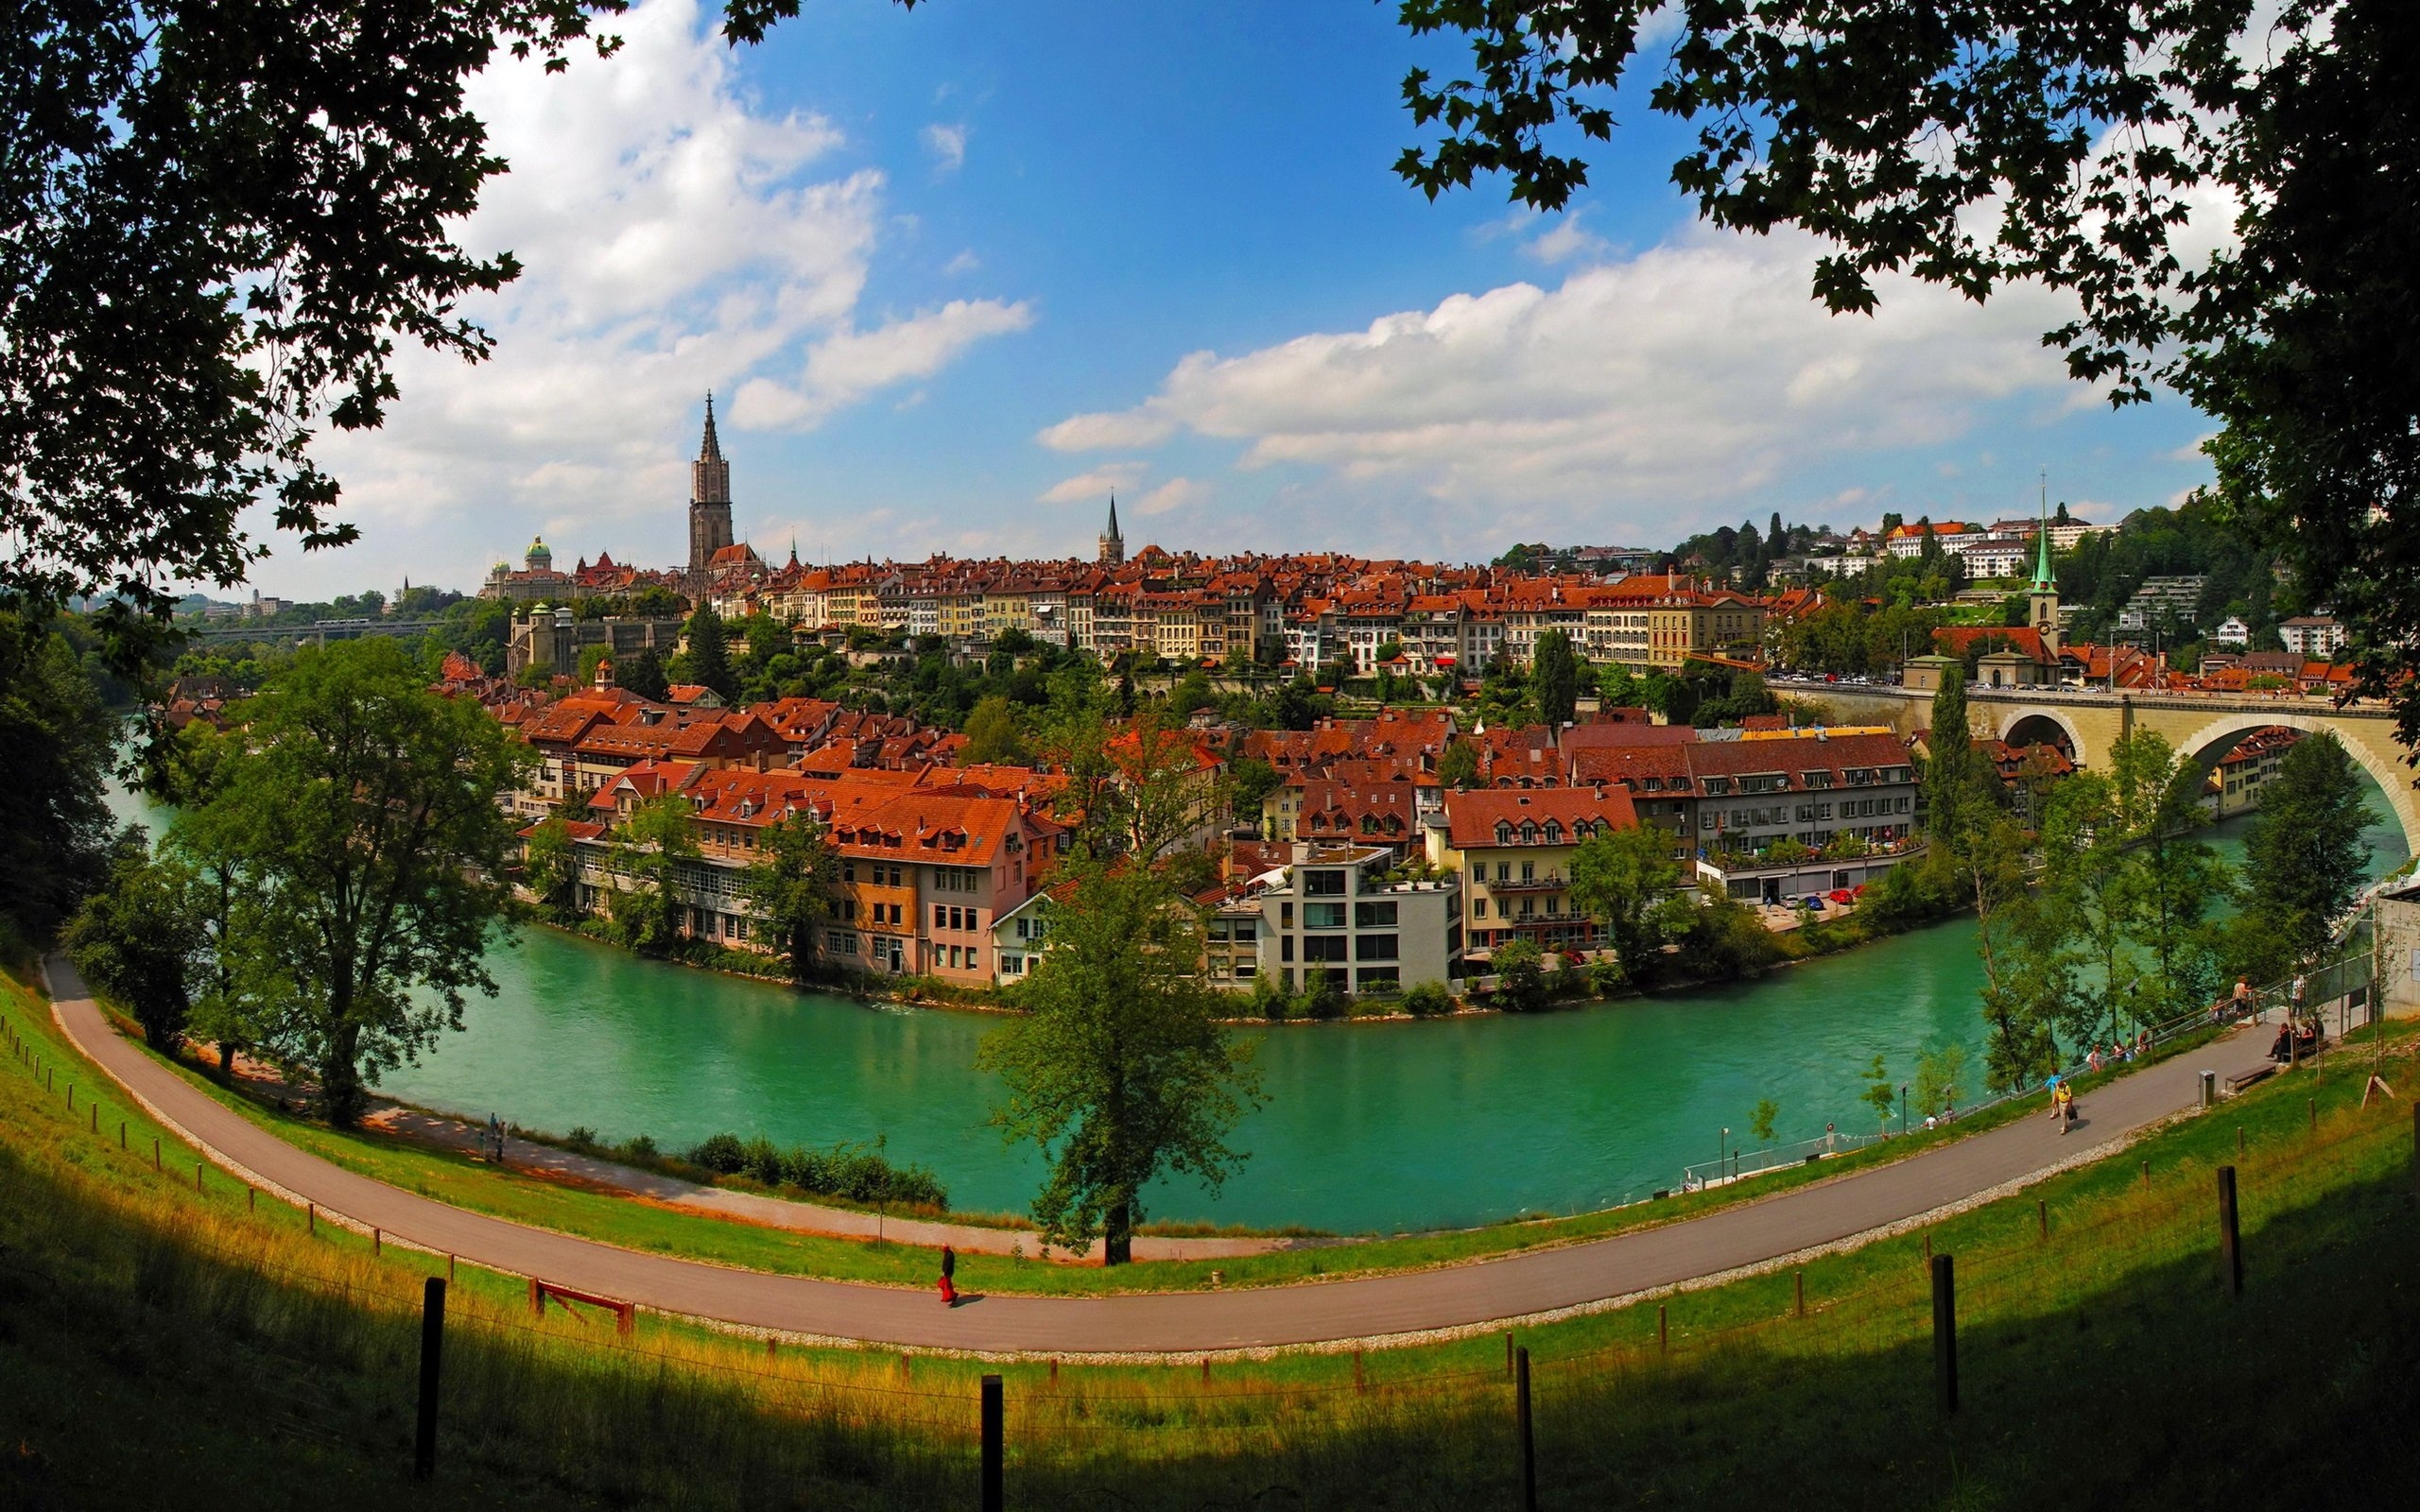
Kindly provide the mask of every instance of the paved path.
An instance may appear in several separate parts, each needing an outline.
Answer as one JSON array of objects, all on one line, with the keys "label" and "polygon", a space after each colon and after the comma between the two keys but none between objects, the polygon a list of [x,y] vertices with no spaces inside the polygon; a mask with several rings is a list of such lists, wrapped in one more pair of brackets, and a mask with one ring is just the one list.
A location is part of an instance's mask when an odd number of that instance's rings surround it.
[{"label": "paved path", "polygon": [[[57,1019],[73,1040],[148,1108],[233,1171],[430,1250],[661,1310],[752,1328],[915,1348],[1065,1355],[1208,1352],[1380,1337],[1468,1327],[1568,1309],[1764,1262],[1890,1225],[2034,1175],[2194,1104],[2203,1067],[2226,1074],[2258,1064],[2268,1031],[2258,1028],[2118,1079],[2083,1099],[2078,1127],[2063,1138],[2046,1116],[2033,1116],[1887,1165],[1657,1228],[1543,1250],[1414,1273],[1272,1288],[1084,1298],[989,1296],[946,1310],[931,1291],[769,1275],[642,1253],[460,1210],[356,1175],[296,1148],[211,1098],[111,1028],[70,969],[53,962]],[[959,1270],[968,1293],[980,1293],[981,1266]]]}]

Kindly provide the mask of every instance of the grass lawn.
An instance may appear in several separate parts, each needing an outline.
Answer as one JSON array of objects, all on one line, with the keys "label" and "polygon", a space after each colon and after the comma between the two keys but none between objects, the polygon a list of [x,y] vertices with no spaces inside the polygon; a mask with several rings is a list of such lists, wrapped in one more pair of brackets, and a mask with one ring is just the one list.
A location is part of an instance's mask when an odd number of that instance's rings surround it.
[{"label": "grass lawn", "polygon": [[[0,983],[0,1013],[29,1052],[0,1058],[0,1416],[18,1446],[0,1469],[0,1505],[155,1506],[165,1485],[188,1505],[897,1506],[971,1502],[975,1376],[1000,1369],[1010,1392],[1011,1505],[1511,1505],[1515,1479],[1503,1340],[1487,1337],[1359,1355],[1292,1353],[1258,1362],[1052,1368],[836,1349],[780,1350],[648,1316],[627,1347],[597,1320],[527,1319],[518,1281],[461,1270],[450,1312],[445,1458],[432,1487],[407,1480],[417,1288],[436,1262],[323,1227],[314,1239],[291,1211],[151,1167],[148,1123],[105,1097],[93,1133],[82,1064],[61,1052],[31,995]],[[2408,1263],[2420,1233],[2408,1102],[2359,1107],[2365,1065],[2348,1053],[2156,1133],[2131,1150],[1936,1226],[1806,1264],[1804,1320],[1789,1273],[1754,1277],[1522,1332],[1533,1361],[1542,1505],[2204,1505],[2259,1499],[2398,1502],[2416,1467],[2402,1422],[2420,1401],[2420,1308]],[[1958,1257],[1963,1409],[1946,1419],[1931,1404],[1926,1243]],[[2240,1169],[2248,1296],[2230,1299],[2215,1282],[2212,1170],[2227,1161]],[[2396,1035],[2388,1075],[2407,1096],[2417,1090],[2409,1034]]]}]

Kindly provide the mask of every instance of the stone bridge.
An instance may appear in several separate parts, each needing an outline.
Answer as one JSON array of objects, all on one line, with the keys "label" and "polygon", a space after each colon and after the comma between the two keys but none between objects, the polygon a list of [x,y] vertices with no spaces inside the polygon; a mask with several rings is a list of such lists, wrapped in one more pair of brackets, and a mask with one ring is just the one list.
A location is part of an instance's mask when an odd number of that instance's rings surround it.
[{"label": "stone bridge", "polygon": [[[1968,715],[1973,734],[2021,745],[2046,741],[2062,746],[2080,765],[2106,768],[2114,742],[2138,730],[2155,730],[2177,750],[2207,768],[2250,732],[2273,726],[2332,732],[2380,789],[2411,849],[2420,854],[2420,787],[2416,789],[2411,752],[2396,741],[2394,713],[2382,703],[2360,703],[2340,707],[2325,698],[2043,688],[1968,687]],[[1928,724],[1932,696],[1929,691],[1774,678],[1774,692],[1820,698],[1845,723],[1888,724],[1904,735]]]}]

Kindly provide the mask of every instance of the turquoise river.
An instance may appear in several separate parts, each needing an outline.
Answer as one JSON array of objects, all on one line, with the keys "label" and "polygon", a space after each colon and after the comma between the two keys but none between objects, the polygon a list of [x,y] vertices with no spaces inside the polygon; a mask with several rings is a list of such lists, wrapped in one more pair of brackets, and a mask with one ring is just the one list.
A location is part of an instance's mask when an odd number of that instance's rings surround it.
[{"label": "turquoise river", "polygon": [[[1478,1015],[1439,1022],[1253,1028],[1267,1104],[1239,1125],[1234,1143],[1252,1156],[1217,1197],[1182,1183],[1154,1195],[1155,1218],[1352,1232],[1477,1224],[1528,1211],[1593,1210],[1672,1185],[1685,1163],[1714,1160],[1727,1125],[1736,1143],[1760,1097],[1779,1104],[1778,1140],[1870,1126],[1858,1075],[1876,1054],[1904,1081],[1927,1044],[1981,1042],[1973,923],[1962,919],[1730,987],[1526,1016]],[[530,928],[490,958],[499,994],[471,1001],[462,1031],[383,1082],[383,1090],[420,1104],[559,1131],[584,1125],[614,1140],[644,1133],[675,1149],[721,1129],[815,1145],[884,1137],[890,1157],[931,1165],[961,1211],[1020,1211],[1033,1193],[1041,1162],[986,1124],[996,1088],[972,1062],[993,1015],[852,1002],[659,963],[552,931]],[[2379,875],[2407,858],[2401,833],[2384,825],[2369,833]],[[2230,861],[2240,856],[2241,820],[2213,832]],[[127,816],[159,819],[121,795]]]}]

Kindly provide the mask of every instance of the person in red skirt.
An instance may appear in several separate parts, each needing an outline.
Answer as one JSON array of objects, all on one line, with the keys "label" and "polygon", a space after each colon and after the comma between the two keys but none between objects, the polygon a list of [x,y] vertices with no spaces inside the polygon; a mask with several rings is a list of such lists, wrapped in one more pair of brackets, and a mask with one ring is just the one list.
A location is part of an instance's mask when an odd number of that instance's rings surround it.
[{"label": "person in red skirt", "polygon": [[954,1275],[956,1261],[954,1249],[944,1245],[941,1257],[940,1291],[945,1305],[954,1307],[958,1296],[954,1283]]}]

